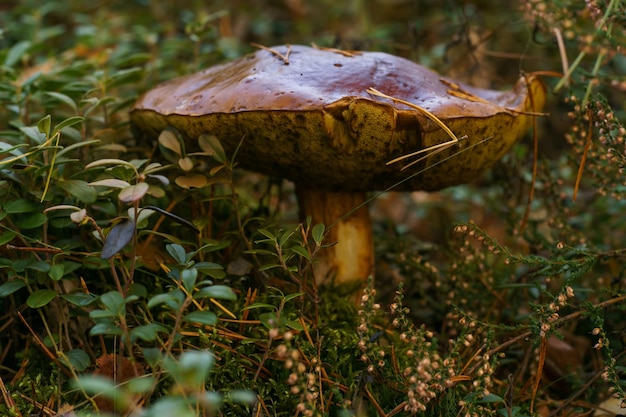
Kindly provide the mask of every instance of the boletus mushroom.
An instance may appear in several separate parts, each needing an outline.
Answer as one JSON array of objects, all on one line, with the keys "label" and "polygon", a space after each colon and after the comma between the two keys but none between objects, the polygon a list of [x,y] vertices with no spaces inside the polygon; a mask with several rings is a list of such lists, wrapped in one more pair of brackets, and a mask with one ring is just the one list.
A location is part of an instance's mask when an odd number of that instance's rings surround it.
[{"label": "boletus mushroom", "polygon": [[[314,269],[317,283],[364,282],[373,271],[374,262],[371,225],[367,204],[366,192],[386,189],[396,184],[395,190],[436,190],[470,181],[497,161],[530,127],[533,112],[539,112],[545,102],[545,86],[533,75],[522,77],[511,90],[502,92],[472,87],[446,78],[407,59],[376,52],[348,52],[292,45],[261,49],[237,60],[163,83],[140,97],[131,113],[132,124],[143,134],[156,138],[164,129],[174,127],[192,144],[203,134],[217,135],[226,152],[231,154],[244,139],[235,159],[242,168],[294,181],[302,216],[311,216],[313,221],[330,227],[325,243],[338,243],[322,250]],[[404,171],[396,164],[386,164],[400,156],[428,149],[417,162]],[[446,125],[460,141],[455,142],[445,130]]]}]

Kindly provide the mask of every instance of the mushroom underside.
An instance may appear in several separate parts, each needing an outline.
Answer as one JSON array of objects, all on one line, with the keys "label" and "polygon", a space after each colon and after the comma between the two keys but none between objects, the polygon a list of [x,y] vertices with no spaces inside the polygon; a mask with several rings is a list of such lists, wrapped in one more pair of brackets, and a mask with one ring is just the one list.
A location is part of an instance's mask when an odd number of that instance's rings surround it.
[{"label": "mushroom underside", "polygon": [[[462,117],[443,121],[461,140],[455,144],[447,134],[431,122],[415,123],[411,126],[399,126],[386,123],[381,124],[379,119],[365,120],[354,125],[338,119],[328,122],[326,113],[319,111],[306,112],[248,112],[232,114],[216,114],[192,117],[179,115],[164,116],[153,112],[136,113],[133,117],[135,127],[151,136],[157,136],[163,129],[174,128],[186,138],[187,150],[198,150],[197,138],[205,134],[216,135],[229,156],[239,149],[236,159],[239,165],[245,169],[331,191],[362,191],[383,190],[393,186],[396,191],[419,190],[435,190],[467,182],[495,163],[528,127],[529,118],[503,112],[484,119]],[[403,172],[400,164],[387,165],[388,161],[406,154],[449,142],[450,146],[446,149],[419,155],[427,157]]]}]

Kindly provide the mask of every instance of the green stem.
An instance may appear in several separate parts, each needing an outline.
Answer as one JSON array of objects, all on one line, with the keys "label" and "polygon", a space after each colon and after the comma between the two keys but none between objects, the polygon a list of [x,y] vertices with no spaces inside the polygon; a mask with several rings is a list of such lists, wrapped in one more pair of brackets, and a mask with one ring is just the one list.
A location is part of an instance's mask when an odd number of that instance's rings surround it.
[{"label": "green stem", "polygon": [[586,89],[584,97],[581,104],[581,109],[586,108],[587,103],[592,91],[593,87],[597,84],[596,77],[599,71],[602,62],[607,52],[601,51],[598,55],[592,71],[592,78],[589,82]]},{"label": "green stem", "polygon": [[567,82],[571,76],[574,71],[578,66],[582,60],[586,55],[585,51],[581,51],[566,73],[565,73],[561,79],[554,88],[555,93],[559,91]]}]

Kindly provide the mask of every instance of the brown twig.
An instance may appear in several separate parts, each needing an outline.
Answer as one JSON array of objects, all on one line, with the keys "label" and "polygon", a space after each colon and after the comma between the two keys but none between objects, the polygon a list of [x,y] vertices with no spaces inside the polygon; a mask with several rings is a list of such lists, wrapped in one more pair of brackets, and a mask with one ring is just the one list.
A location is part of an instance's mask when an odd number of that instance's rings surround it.
[{"label": "brown twig", "polygon": [[54,353],[50,351],[40,338],[34,331],[28,322],[18,310],[17,314],[21,321],[27,328],[33,337],[35,341],[46,355],[54,362],[65,375],[71,378],[73,375],[68,371],[66,367],[61,364]]},{"label": "brown twig", "polygon": [[380,417],[387,417],[387,415],[378,403],[369,390],[368,389],[366,384],[364,388],[366,394],[372,405],[373,405],[377,412]]},{"label": "brown twig", "polygon": [[533,414],[536,397],[537,393],[543,374],[543,370],[545,362],[547,351],[547,339],[545,335],[546,334],[542,334],[540,343],[539,356],[539,360],[537,366],[537,370],[534,383],[533,384],[531,397],[530,410],[530,414]]},{"label": "brown twig", "polygon": [[9,410],[13,410],[18,413],[16,414],[20,417],[22,416],[21,412],[19,410],[16,406],[11,396],[8,392],[2,378],[0,376],[0,390],[2,393],[3,398],[6,405]]}]

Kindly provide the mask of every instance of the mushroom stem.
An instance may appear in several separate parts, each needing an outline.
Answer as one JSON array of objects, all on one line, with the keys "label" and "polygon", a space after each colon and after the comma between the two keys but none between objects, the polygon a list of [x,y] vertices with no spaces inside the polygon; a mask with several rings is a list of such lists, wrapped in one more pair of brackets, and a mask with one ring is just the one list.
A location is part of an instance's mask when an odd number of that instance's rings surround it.
[{"label": "mushroom stem", "polygon": [[[311,216],[313,225],[322,223],[328,228],[324,243],[329,246],[322,248],[318,253],[318,257],[313,269],[317,284],[327,284],[332,282],[337,285],[361,283],[365,285],[368,276],[372,275],[374,268],[374,253],[372,237],[372,226],[367,204],[365,204],[367,197],[365,192],[334,192],[297,186],[296,192],[302,217]],[[346,214],[358,206],[362,206],[344,218]]]}]

